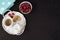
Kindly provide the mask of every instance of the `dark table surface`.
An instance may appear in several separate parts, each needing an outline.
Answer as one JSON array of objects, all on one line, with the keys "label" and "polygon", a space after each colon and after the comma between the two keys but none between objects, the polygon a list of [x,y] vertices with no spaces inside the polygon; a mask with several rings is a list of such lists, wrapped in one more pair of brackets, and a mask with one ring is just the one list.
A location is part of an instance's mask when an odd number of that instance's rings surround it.
[{"label": "dark table surface", "polygon": [[2,23],[1,25],[3,17],[0,15],[0,40],[60,40],[60,2],[57,0],[16,0],[15,5],[9,9],[11,10],[20,12],[19,9],[19,4],[23,1],[28,1],[32,3],[33,7],[33,9],[31,13],[23,16],[27,17],[26,18],[27,22],[26,28],[23,34],[18,36],[16,36],[10,35],[5,32],[2,27]]}]

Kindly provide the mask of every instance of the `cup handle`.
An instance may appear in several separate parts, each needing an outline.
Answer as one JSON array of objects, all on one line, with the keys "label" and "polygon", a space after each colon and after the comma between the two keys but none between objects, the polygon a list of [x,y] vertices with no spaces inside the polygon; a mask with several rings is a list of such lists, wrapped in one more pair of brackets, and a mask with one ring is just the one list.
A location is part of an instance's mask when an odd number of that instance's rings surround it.
[{"label": "cup handle", "polygon": [[[8,12],[7,11],[11,12],[11,10],[7,10],[4,12]],[[3,16],[4,18],[4,14],[0,14]]]}]

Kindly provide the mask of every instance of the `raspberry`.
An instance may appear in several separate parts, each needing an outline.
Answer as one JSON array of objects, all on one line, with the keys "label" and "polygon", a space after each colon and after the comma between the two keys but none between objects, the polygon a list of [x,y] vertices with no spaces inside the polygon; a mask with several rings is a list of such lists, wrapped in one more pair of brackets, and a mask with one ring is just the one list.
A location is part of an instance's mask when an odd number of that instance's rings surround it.
[{"label": "raspberry", "polygon": [[16,15],[13,13],[12,11],[12,15]]},{"label": "raspberry", "polygon": [[12,19],[15,14],[13,13],[12,14],[8,14]]}]

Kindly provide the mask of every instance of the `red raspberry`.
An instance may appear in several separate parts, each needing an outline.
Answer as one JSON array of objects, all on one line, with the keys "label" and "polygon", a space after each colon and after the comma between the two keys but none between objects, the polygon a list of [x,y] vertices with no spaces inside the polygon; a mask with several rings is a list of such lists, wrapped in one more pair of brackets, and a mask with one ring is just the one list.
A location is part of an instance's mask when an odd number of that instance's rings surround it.
[{"label": "red raspberry", "polygon": [[8,14],[12,19],[14,15],[14,14],[13,12],[12,14]]},{"label": "red raspberry", "polygon": [[12,15],[16,15],[13,13],[12,11]]}]

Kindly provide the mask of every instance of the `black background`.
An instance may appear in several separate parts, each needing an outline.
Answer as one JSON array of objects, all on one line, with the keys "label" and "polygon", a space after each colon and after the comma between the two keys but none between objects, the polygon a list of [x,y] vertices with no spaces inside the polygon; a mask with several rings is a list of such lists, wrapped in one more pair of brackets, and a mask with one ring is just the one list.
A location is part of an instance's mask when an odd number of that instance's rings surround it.
[{"label": "black background", "polygon": [[3,18],[0,14],[0,40],[60,40],[60,1],[58,0],[16,0],[16,1],[13,7],[12,6],[10,10],[14,11],[12,10],[20,12],[19,9],[19,4],[24,1],[28,1],[32,3],[33,7],[33,9],[31,13],[23,16],[27,17],[26,18],[27,22],[26,28],[23,34],[19,36],[15,36],[7,34],[3,29],[1,23]]}]

